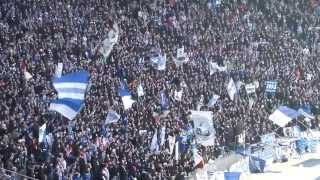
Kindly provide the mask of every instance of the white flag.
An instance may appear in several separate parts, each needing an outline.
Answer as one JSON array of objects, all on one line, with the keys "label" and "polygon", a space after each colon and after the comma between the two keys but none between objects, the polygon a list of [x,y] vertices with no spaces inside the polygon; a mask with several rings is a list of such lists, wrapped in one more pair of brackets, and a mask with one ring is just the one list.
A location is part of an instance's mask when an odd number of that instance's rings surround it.
[{"label": "white flag", "polygon": [[102,41],[102,46],[99,50],[99,52],[105,57],[103,58],[107,58],[111,52],[112,49],[114,45],[118,42],[119,36],[119,29],[117,24],[114,24],[112,29],[108,32],[108,37]]},{"label": "white flag", "polygon": [[238,143],[240,144],[244,144],[245,142],[245,137],[246,135],[244,130],[243,133],[239,134],[238,137]]},{"label": "white flag", "polygon": [[157,64],[157,69],[160,71],[162,71],[166,69],[166,62],[167,58],[166,60],[166,54],[162,55],[159,57],[159,60]]},{"label": "white flag", "polygon": [[237,93],[237,88],[232,78],[231,78],[227,86],[227,88],[228,94],[231,100],[233,101],[236,93]]},{"label": "white flag", "polygon": [[170,154],[172,154],[174,149],[175,143],[175,136],[168,136],[169,146]]},{"label": "white flag", "polygon": [[31,79],[32,77],[32,76],[28,71],[24,71],[24,76],[27,81]]},{"label": "white flag", "polygon": [[198,149],[197,148],[193,148],[193,152],[194,166],[195,167],[201,164],[204,165],[204,161],[202,157],[199,153]]},{"label": "white flag", "polygon": [[211,97],[211,98],[208,103],[208,107],[213,107],[216,103],[220,96],[215,94]]},{"label": "white flag", "polygon": [[139,97],[144,96],[144,93],[143,88],[141,84],[142,83],[140,83],[137,88],[137,93]]},{"label": "white flag", "polygon": [[210,75],[211,75],[216,72],[222,72],[227,70],[227,67],[223,66],[219,66],[217,63],[211,62],[209,64]]},{"label": "white flag", "polygon": [[179,144],[178,140],[175,144],[175,160],[178,161],[179,159]]},{"label": "white flag", "polygon": [[160,146],[163,146],[165,143],[165,137],[166,127],[162,127],[161,129],[160,140]]},{"label": "white flag", "polygon": [[189,61],[189,59],[187,55],[188,54],[184,52],[184,47],[177,49],[177,58],[175,60],[175,64],[178,66],[182,65],[184,63]]},{"label": "white flag", "polygon": [[120,119],[120,115],[114,111],[109,111],[106,118],[105,123],[106,124],[110,124],[116,122]]},{"label": "white flag", "polygon": [[256,86],[254,83],[249,83],[251,84],[246,84],[245,87],[247,94],[251,94],[255,92]]},{"label": "white flag", "polygon": [[158,152],[159,150],[158,142],[157,135],[158,134],[157,131],[156,129],[152,139],[150,147],[150,151],[153,152]]},{"label": "white flag", "polygon": [[44,142],[46,136],[45,135],[46,127],[46,123],[42,125],[39,129],[39,143]]},{"label": "white flag", "polygon": [[213,116],[211,111],[191,111],[191,118],[194,124],[194,132],[197,142],[198,143],[204,146],[213,146],[215,142],[215,132],[212,119]]},{"label": "white flag", "polygon": [[175,91],[174,96],[175,100],[180,101],[182,100],[182,96],[183,90],[182,88],[180,91],[175,90],[177,91]]},{"label": "white flag", "polygon": [[63,63],[58,63],[55,73],[55,77],[60,78],[62,74],[63,68]]}]

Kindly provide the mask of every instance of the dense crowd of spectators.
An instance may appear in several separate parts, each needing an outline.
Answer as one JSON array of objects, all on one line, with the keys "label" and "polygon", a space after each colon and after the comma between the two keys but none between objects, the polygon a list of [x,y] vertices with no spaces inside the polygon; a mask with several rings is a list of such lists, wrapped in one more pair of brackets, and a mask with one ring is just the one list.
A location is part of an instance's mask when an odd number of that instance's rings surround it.
[{"label": "dense crowd of spectators", "polygon": [[[259,136],[277,128],[268,118],[272,110],[283,104],[293,107],[310,104],[316,114],[320,101],[319,64],[319,6],[317,1],[299,0],[223,0],[219,6],[215,1],[199,0],[49,0],[32,1],[26,0],[3,0],[0,5],[0,167],[39,179],[105,179],[168,179],[193,170],[192,158],[187,154],[182,156],[179,161],[175,161],[169,150],[168,141],[163,145],[159,154],[151,153],[149,147],[155,130],[166,126],[166,136],[179,136],[182,130],[191,125],[188,111],[196,109],[200,102],[205,105],[200,109],[213,111],[216,140],[214,147],[200,147],[202,155],[206,161],[221,155],[221,151],[235,142],[235,136],[243,131],[247,132],[246,143],[254,143],[259,141]],[[57,96],[51,84],[58,62],[64,65],[63,74],[84,69],[90,72],[91,89],[86,95],[85,106],[72,122],[56,113],[48,111],[49,102]],[[135,89],[138,84],[142,84],[145,94],[128,110],[124,110],[121,99],[117,92],[120,80],[125,80],[134,97],[137,97]],[[106,60],[97,52],[97,48],[115,22],[120,28],[119,40]],[[252,97],[247,96],[243,86],[239,86],[239,91],[236,99],[232,102],[227,93],[226,84],[231,77],[236,82],[250,83],[259,81],[259,87]],[[149,60],[158,51],[167,55],[166,71],[159,71],[150,65]],[[179,47],[184,47],[190,61],[178,67],[173,60]],[[164,90],[170,101],[169,113],[164,116],[160,106],[159,92]],[[111,109],[121,114],[121,121],[109,125],[104,124],[106,114]],[[278,86],[276,95],[266,95],[264,82],[268,80],[277,80]],[[47,122],[46,134],[50,135],[52,142],[46,143],[38,143],[39,127]],[[215,62],[228,68],[228,72],[217,72],[210,75],[208,62]],[[205,107],[213,93],[221,96],[214,108]],[[174,100],[174,90],[183,88],[182,101]],[[1,179],[17,178],[15,174],[2,170]],[[33,76],[28,82],[24,77],[24,69]],[[254,99],[254,103],[250,105],[250,99]],[[148,133],[139,133],[144,129]],[[310,125],[315,126],[314,120]]]}]

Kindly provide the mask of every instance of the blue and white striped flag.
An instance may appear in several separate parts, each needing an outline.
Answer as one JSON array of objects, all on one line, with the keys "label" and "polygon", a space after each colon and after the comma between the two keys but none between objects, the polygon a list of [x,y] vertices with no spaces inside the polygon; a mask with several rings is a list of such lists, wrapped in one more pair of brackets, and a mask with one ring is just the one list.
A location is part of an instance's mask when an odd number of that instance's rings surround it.
[{"label": "blue and white striped flag", "polygon": [[49,109],[58,112],[62,115],[71,120],[76,117],[77,114],[81,109],[85,96],[85,95],[89,81],[89,74],[85,71],[81,71],[79,72],[73,73],[60,77],[62,78],[57,78],[53,81],[53,85],[56,90],[58,94],[58,99],[51,102]]},{"label": "blue and white striped flag", "polygon": [[286,126],[291,120],[299,116],[299,113],[295,110],[285,106],[280,106],[276,111],[269,116],[269,119],[279,126],[282,127]]}]

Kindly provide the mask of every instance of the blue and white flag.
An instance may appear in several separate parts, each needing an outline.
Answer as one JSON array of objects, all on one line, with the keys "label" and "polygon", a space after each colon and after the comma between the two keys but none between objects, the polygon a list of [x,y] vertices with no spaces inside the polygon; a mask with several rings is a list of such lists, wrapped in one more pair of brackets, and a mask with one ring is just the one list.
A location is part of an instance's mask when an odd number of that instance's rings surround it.
[{"label": "blue and white flag", "polygon": [[278,82],[276,81],[266,81],[266,92],[271,93],[275,93],[277,89]]},{"label": "blue and white flag", "polygon": [[120,86],[118,92],[121,97],[124,107],[125,111],[126,110],[132,107],[132,104],[136,102],[133,100],[131,95],[128,89],[121,83],[120,82]]},{"label": "blue and white flag", "polygon": [[39,143],[44,142],[45,141],[46,133],[46,123],[42,125],[39,129]]},{"label": "blue and white flag", "polygon": [[295,110],[285,106],[280,106],[276,111],[269,116],[269,119],[279,126],[282,127],[286,126],[291,120],[299,116],[299,113]]},{"label": "blue and white flag", "polygon": [[54,79],[53,84],[53,85],[55,89],[58,93],[58,98],[61,99],[66,98],[82,100],[84,99],[86,90],[87,90],[87,86],[89,81],[89,75],[88,73],[84,71],[68,74],[59,78]]},{"label": "blue and white flag", "polygon": [[262,144],[271,145],[275,144],[275,142],[276,138],[275,133],[271,133],[263,135],[261,137],[261,142]]},{"label": "blue and white flag", "polygon": [[157,69],[157,70],[162,71],[166,69],[166,55],[163,55],[159,54],[158,56],[150,58],[150,60],[154,67],[155,65]]},{"label": "blue and white flag", "polygon": [[160,99],[161,107],[163,110],[167,110],[169,107],[169,101],[167,97],[166,96],[164,91],[161,91],[160,94]]},{"label": "blue and white flag", "polygon": [[216,104],[217,100],[221,97],[219,95],[214,94],[209,101],[207,106],[210,107],[212,107]]},{"label": "blue and white flag", "polygon": [[232,78],[229,80],[229,82],[227,86],[227,91],[229,96],[232,101],[233,101],[235,96],[237,92],[237,88]]},{"label": "blue and white flag", "polygon": [[89,81],[89,75],[88,73],[84,71],[80,71],[80,72],[73,73],[65,75],[60,78],[56,78],[53,82],[53,85],[56,90],[58,94],[58,99],[51,102],[49,109],[58,112],[62,115],[71,120],[76,117],[76,116],[80,110],[81,110],[87,88]]},{"label": "blue and white flag", "polygon": [[303,107],[299,108],[298,112],[301,113],[299,114],[307,118],[311,119],[315,119],[315,116],[312,114],[310,105],[304,105],[306,106],[301,106]]},{"label": "blue and white flag", "polygon": [[116,122],[120,119],[120,115],[114,111],[109,111],[106,118],[105,123],[106,124],[110,124]]}]

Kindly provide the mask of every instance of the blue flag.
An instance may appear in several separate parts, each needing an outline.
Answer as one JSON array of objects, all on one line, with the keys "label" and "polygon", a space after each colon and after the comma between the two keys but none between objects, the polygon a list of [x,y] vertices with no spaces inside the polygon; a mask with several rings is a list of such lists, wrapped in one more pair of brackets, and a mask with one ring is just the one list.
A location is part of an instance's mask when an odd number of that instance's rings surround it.
[{"label": "blue flag", "polygon": [[169,101],[165,94],[164,90],[160,92],[160,97],[161,107],[163,110],[167,110],[169,107]]},{"label": "blue flag", "polygon": [[62,115],[71,120],[76,116],[81,109],[82,107],[89,82],[89,74],[85,71],[82,71],[74,73],[68,74],[59,78],[54,79],[53,84],[53,85],[56,90],[58,94],[58,99],[51,102],[49,109],[58,112]]}]

